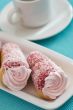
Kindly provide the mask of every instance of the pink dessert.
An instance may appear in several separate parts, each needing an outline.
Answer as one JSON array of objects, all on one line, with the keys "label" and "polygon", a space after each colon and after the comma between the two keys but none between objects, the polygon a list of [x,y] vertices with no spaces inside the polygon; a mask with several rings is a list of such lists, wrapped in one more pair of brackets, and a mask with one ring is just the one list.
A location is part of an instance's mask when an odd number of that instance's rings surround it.
[{"label": "pink dessert", "polygon": [[49,100],[49,98],[51,99],[55,99],[62,94],[65,90],[67,86],[67,82],[68,80],[67,76],[62,69],[58,66],[46,56],[43,54],[37,51],[33,51],[35,52],[31,52],[27,58],[27,60],[29,64],[32,71],[32,75],[31,73],[32,79],[36,89],[38,90],[36,91],[41,91],[41,92],[45,98],[47,96]]},{"label": "pink dessert", "polygon": [[16,91],[23,89],[26,85],[31,72],[31,69],[30,71],[29,66],[27,62],[23,53],[17,44],[11,43],[5,43],[7,44],[3,45],[2,50],[2,62],[1,67],[3,71],[3,78],[2,80],[5,85],[10,89]]}]

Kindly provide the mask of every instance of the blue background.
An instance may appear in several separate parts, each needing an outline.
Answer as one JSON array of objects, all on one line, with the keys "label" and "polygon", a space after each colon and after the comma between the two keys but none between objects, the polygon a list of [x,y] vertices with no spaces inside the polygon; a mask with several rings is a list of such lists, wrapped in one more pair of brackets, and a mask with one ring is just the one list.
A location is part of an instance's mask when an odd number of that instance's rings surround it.
[{"label": "blue background", "polygon": [[[63,31],[57,35],[51,38],[46,39],[44,40],[36,41],[34,42],[44,46],[48,48],[50,48],[65,55],[66,56],[67,56],[73,59],[73,19],[72,21],[68,27]],[[16,97],[5,92],[1,90],[0,91],[0,110],[44,110],[31,104]],[[61,108],[57,109],[58,110],[73,110],[73,96],[68,102],[64,104]],[[0,0],[0,12],[3,8],[3,6],[4,8],[6,4],[10,2],[10,0]],[[73,5],[73,0],[69,0],[72,5]]]}]

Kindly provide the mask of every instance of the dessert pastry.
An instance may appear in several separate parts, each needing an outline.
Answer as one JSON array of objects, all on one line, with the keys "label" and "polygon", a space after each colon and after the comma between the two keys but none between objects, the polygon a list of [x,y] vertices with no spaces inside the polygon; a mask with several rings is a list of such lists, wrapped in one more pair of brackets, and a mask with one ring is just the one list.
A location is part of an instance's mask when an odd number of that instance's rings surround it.
[{"label": "dessert pastry", "polygon": [[3,73],[2,77],[2,81],[5,86],[12,90],[17,91],[22,89],[26,86],[28,78],[29,78],[31,71],[29,68],[29,66],[26,60],[24,55],[18,45],[13,43],[7,43],[3,45],[2,49],[2,53],[1,57],[2,59],[1,63],[2,61],[1,65],[2,73]]},{"label": "dessert pastry", "polygon": [[31,75],[32,77],[33,82],[37,91],[38,95],[43,98],[52,100],[55,99],[62,94],[65,90],[67,86],[67,82],[68,80],[67,76],[62,69],[58,66],[46,56],[41,53],[37,51],[33,51],[35,52],[32,52],[28,55],[27,60],[32,71]]}]

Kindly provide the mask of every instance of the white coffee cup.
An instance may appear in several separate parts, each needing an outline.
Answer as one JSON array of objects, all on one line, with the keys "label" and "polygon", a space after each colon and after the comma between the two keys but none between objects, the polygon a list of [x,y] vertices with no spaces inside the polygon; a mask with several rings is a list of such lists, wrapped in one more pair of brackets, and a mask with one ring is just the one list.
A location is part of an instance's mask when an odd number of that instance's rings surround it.
[{"label": "white coffee cup", "polygon": [[37,27],[42,26],[48,23],[49,21],[50,15],[49,17],[50,13],[49,15],[50,9],[50,2],[49,1],[51,0],[13,0],[14,5],[15,9],[12,9],[8,16],[8,20],[10,24],[15,25],[19,23],[21,23],[25,26],[30,27],[34,28],[32,27]]}]

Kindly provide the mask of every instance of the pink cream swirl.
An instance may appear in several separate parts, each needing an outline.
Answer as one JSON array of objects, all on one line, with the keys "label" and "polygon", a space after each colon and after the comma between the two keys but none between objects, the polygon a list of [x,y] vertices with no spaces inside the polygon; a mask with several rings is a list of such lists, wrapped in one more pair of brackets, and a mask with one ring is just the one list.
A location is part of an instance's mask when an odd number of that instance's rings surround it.
[{"label": "pink cream swirl", "polygon": [[67,85],[67,75],[63,73],[65,72],[58,72],[60,73],[56,72],[51,72],[48,77],[45,78],[45,82],[44,87],[42,90],[43,94],[51,98],[51,99],[55,99],[59,96],[64,92]]},{"label": "pink cream swirl", "polygon": [[22,67],[12,68],[8,68],[8,70],[5,70],[3,76],[3,83],[10,89],[14,91],[17,91],[22,89],[26,86],[28,78],[29,78],[31,71],[31,70],[26,68],[25,66],[20,66]]}]

